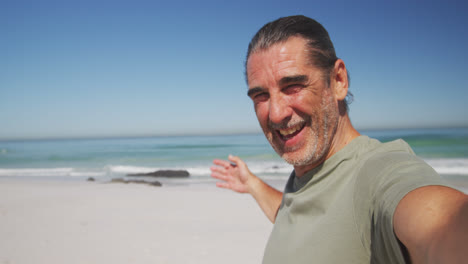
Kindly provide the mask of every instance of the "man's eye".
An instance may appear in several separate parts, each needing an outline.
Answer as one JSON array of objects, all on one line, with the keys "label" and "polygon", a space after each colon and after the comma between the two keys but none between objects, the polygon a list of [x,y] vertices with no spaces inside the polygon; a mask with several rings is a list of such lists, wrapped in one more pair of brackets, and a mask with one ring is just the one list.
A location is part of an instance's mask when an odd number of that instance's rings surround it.
[{"label": "man's eye", "polygon": [[286,87],[282,90],[284,92],[282,93],[289,94],[293,94],[298,92],[301,91],[304,86],[302,85],[294,84],[296,85],[290,85]]},{"label": "man's eye", "polygon": [[260,93],[256,94],[253,98],[255,101],[259,101],[260,102],[268,100],[269,96],[267,93]]}]

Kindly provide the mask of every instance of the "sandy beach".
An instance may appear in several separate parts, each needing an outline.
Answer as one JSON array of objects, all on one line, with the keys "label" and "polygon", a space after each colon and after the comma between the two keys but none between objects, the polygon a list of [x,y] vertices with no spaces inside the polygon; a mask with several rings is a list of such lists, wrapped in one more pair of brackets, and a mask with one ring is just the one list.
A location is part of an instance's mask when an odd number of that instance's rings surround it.
[{"label": "sandy beach", "polygon": [[[45,264],[66,263],[251,263],[260,263],[272,225],[267,219],[250,196],[216,188],[213,183],[154,186],[135,184],[92,182],[72,180],[40,180],[16,178],[0,178],[0,264],[27,263]],[[468,192],[468,181],[462,177],[449,181],[463,191]],[[279,181],[269,183],[280,189],[284,182]]]},{"label": "sandy beach", "polygon": [[156,263],[260,263],[268,236],[272,226],[257,206],[251,197],[223,190],[207,184],[197,185],[156,187],[147,185],[91,182],[0,179],[0,264],[25,263]]}]

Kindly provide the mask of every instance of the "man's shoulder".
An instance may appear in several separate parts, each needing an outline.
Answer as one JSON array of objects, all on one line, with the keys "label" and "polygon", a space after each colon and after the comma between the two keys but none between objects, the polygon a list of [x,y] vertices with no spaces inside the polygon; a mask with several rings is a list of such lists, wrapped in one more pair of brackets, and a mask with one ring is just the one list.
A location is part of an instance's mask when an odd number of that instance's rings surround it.
[{"label": "man's shoulder", "polygon": [[399,139],[383,143],[376,139],[365,136],[360,136],[356,141],[354,145],[355,157],[356,161],[363,166],[371,165],[376,163],[381,165],[388,164],[395,162],[402,159],[404,160],[416,158],[417,160],[417,157],[414,152],[411,148],[408,143],[401,139]]},{"label": "man's shoulder", "polygon": [[407,142],[401,139],[397,139],[389,142],[381,143],[379,142],[374,144],[374,148],[370,149],[363,157],[363,167],[378,167],[375,169],[382,169],[389,166],[394,166],[401,163],[413,162],[418,163],[424,163],[414,152]]},{"label": "man's shoulder", "polygon": [[392,141],[382,143],[378,140],[367,136],[361,136],[355,139],[357,143],[355,146],[360,149],[360,154],[363,155],[368,154],[369,157],[373,154],[381,153],[404,152],[414,154],[413,150],[411,148],[408,143],[401,139],[397,139]]},{"label": "man's shoulder", "polygon": [[437,172],[423,160],[415,154],[407,143],[401,139],[386,143],[381,143],[380,146],[368,152],[359,164],[356,176],[356,184],[358,192],[362,192],[365,190],[372,196],[380,196],[386,190],[390,190],[395,193],[406,192],[420,186],[429,184],[441,184],[441,179]]},{"label": "man's shoulder", "polygon": [[358,185],[362,184],[369,187],[379,185],[386,181],[390,182],[399,177],[401,181],[404,178],[411,179],[407,176],[413,175],[415,176],[423,173],[428,176],[431,175],[438,177],[437,173],[425,162],[415,154],[409,145],[405,141],[400,139],[384,143],[378,141],[373,139],[368,139],[373,141],[372,147],[363,152],[359,158],[359,167],[356,175],[357,179]]}]

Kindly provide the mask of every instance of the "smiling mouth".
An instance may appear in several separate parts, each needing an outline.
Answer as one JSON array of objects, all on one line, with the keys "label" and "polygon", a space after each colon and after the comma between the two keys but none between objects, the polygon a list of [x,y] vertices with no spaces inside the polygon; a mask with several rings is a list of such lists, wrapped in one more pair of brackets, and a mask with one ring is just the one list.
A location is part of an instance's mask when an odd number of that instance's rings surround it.
[{"label": "smiling mouth", "polygon": [[305,123],[301,123],[294,126],[288,128],[282,129],[277,130],[277,131],[279,135],[282,140],[286,141],[294,137],[301,132],[304,127],[305,127]]}]

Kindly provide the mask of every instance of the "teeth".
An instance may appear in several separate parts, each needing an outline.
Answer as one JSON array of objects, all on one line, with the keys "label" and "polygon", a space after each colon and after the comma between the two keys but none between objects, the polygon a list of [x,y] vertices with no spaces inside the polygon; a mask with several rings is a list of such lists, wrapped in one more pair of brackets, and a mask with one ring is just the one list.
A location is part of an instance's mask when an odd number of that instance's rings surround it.
[{"label": "teeth", "polygon": [[290,135],[296,132],[301,129],[301,125],[299,125],[286,129],[280,129],[279,131],[282,136],[285,136]]}]

